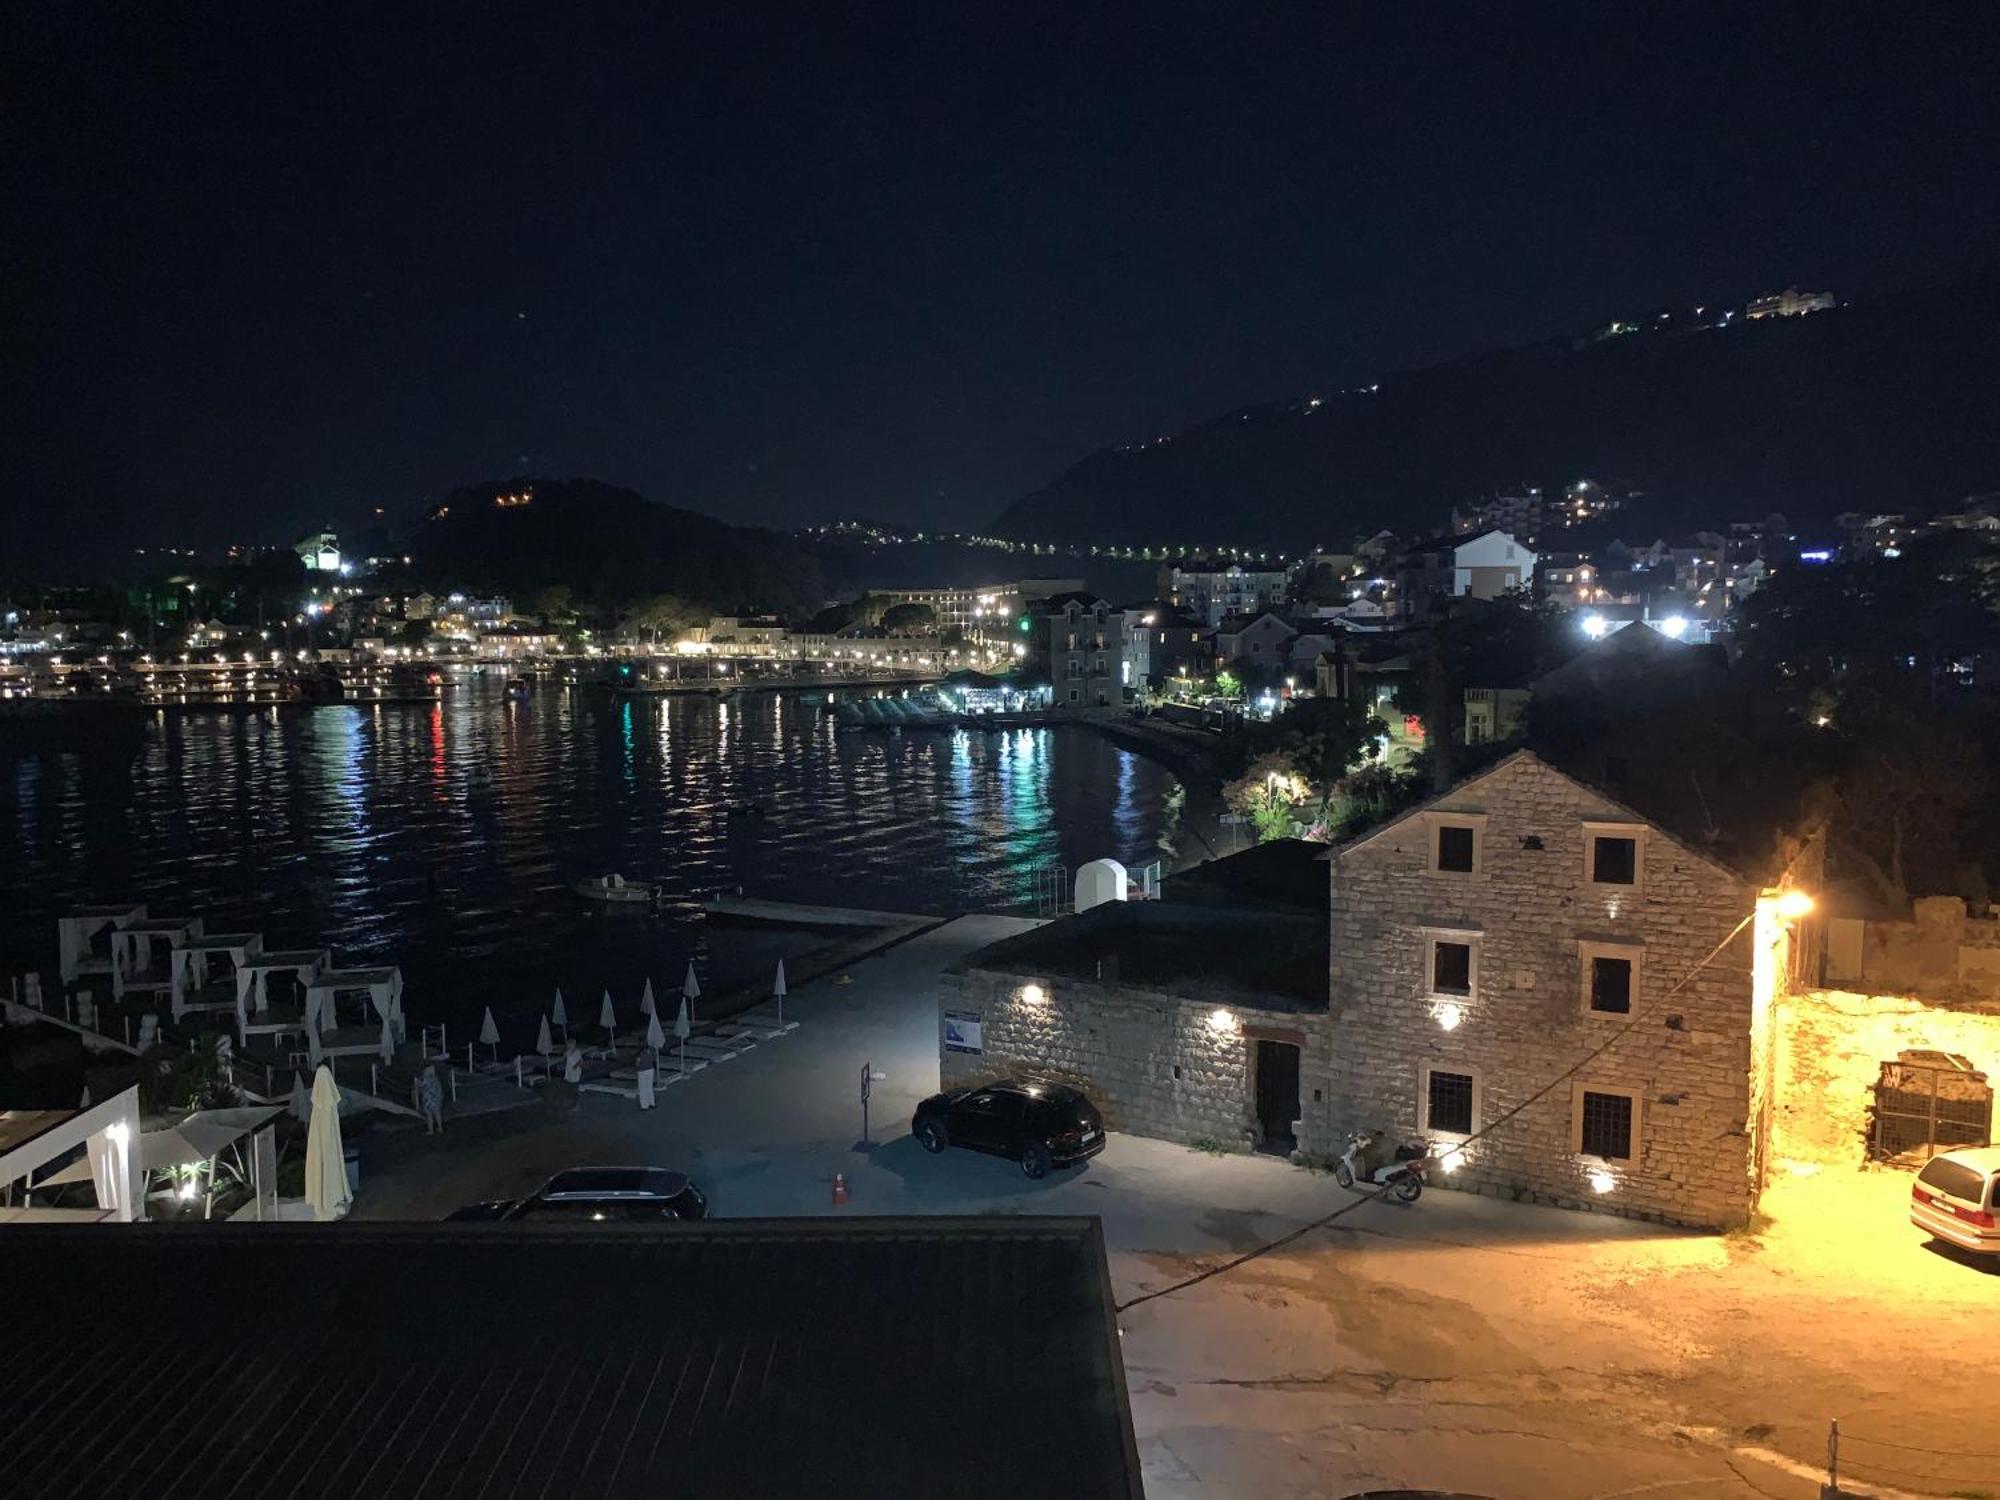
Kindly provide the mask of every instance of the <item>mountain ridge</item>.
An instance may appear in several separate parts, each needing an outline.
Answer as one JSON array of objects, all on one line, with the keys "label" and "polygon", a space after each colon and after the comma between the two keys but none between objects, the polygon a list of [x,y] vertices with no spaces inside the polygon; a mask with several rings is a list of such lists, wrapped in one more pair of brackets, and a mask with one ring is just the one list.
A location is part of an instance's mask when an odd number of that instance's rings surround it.
[{"label": "mountain ridge", "polygon": [[1847,510],[1929,510],[2000,485],[2000,391],[1991,333],[2000,317],[2000,263],[1962,282],[1883,295],[1796,317],[1718,322],[1672,313],[1626,332],[1563,337],[1465,356],[1314,398],[1240,407],[1160,440],[1098,450],[1005,509],[990,529],[1019,540],[1198,547],[1219,539],[1246,545],[1337,545],[1386,525],[1405,534],[1442,528],[1452,506],[1518,484],[1552,488],[1580,477],[1612,480],[1643,493],[1631,520],[1672,530],[1780,512],[1811,524]]}]

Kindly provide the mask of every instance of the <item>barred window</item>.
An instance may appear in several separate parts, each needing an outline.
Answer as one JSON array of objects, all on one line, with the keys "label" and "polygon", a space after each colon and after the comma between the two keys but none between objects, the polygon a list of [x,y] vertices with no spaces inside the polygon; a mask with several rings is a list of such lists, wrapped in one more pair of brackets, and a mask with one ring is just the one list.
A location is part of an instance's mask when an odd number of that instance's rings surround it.
[{"label": "barred window", "polygon": [[1618,1161],[1631,1160],[1632,1154],[1634,1100],[1628,1095],[1585,1090],[1580,1097],[1580,1151],[1583,1155]]},{"label": "barred window", "polygon": [[1427,1076],[1427,1093],[1425,1127],[1429,1131],[1469,1134],[1474,1130],[1473,1113],[1474,1081],[1471,1075],[1430,1069]]}]

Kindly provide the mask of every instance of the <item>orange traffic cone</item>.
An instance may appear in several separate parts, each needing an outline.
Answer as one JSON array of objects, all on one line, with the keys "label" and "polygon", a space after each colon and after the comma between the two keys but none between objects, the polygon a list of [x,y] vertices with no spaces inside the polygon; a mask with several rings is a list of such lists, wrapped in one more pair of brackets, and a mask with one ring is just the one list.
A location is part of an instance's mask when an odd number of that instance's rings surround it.
[{"label": "orange traffic cone", "polygon": [[833,1186],[832,1202],[836,1206],[847,1204],[848,1196],[843,1174],[836,1173]]}]

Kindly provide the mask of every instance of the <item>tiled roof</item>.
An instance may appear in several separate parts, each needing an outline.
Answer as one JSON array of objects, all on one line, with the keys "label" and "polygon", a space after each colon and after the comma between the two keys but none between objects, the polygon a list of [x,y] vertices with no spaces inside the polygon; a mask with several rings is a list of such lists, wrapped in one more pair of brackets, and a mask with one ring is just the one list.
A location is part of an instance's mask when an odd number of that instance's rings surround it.
[{"label": "tiled roof", "polygon": [[1141,1490],[1100,1229],[1095,1218],[728,1220],[645,1229],[602,1226],[151,1226],[5,1230],[10,1282],[34,1292],[11,1321],[0,1389],[8,1496],[99,1495],[287,1497],[746,1495],[1139,1497]]}]

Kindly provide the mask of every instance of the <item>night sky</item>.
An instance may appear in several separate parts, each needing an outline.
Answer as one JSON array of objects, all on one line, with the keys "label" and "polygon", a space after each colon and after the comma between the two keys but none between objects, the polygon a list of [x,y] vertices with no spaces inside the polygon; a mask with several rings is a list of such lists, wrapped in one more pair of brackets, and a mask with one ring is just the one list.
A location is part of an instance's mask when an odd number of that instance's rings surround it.
[{"label": "night sky", "polygon": [[1946,278],[1993,258],[2000,240],[2000,29],[1981,5],[1773,9],[1619,5],[1083,7],[633,7],[616,20],[466,6],[23,4],[0,18],[0,159],[5,519],[14,548],[286,540],[323,517],[350,524],[379,504],[401,519],[453,484],[525,471],[599,477],[733,519],[788,525],[845,514],[974,527],[1096,446],[1147,437],[1226,410],[1673,304],[1739,299],[1794,282],[1853,295]]}]

